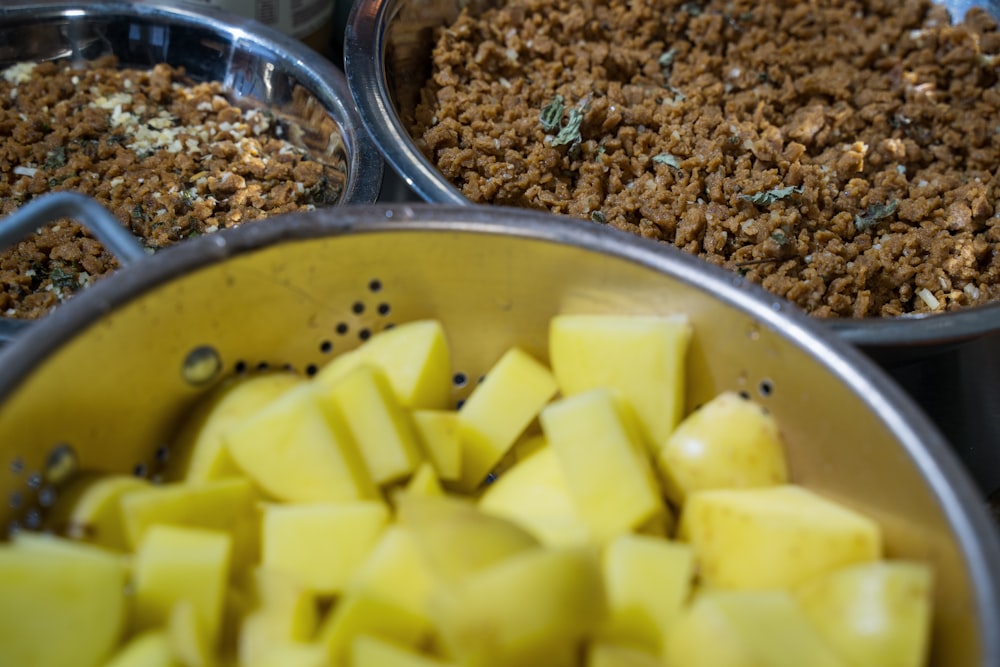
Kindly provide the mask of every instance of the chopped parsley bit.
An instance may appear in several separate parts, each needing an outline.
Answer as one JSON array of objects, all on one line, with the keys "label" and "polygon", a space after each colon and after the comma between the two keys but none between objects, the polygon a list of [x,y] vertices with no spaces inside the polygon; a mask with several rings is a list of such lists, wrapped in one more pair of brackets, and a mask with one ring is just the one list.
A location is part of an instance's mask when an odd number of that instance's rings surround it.
[{"label": "chopped parsley bit", "polygon": [[675,169],[681,169],[678,158],[668,153],[662,153],[657,155],[656,155],[651,158],[654,163],[664,164]]},{"label": "chopped parsley bit", "polygon": [[669,70],[672,66],[678,51],[677,47],[673,47],[661,55],[658,60],[660,67],[665,70]]},{"label": "chopped parsley bit", "polygon": [[73,275],[56,266],[50,273],[50,278],[54,286],[60,289],[71,289],[75,287],[77,283]]},{"label": "chopped parsley bit", "polygon": [[578,144],[581,140],[580,127],[583,121],[584,113],[582,109],[576,107],[570,110],[566,124],[561,128],[556,136],[552,141],[553,146]]},{"label": "chopped parsley bit", "polygon": [[144,212],[141,205],[137,204],[133,208],[131,212],[131,217],[138,221],[145,221],[146,219]]},{"label": "chopped parsley bit", "polygon": [[47,153],[44,163],[44,167],[47,169],[55,169],[64,166],[67,162],[66,151],[64,146],[58,146]]},{"label": "chopped parsley bit", "polygon": [[591,212],[590,218],[593,222],[601,224],[606,224],[606,217],[604,213],[600,210],[596,210]]},{"label": "chopped parsley bit", "polygon": [[892,215],[898,209],[898,200],[894,200],[886,204],[873,204],[869,206],[864,213],[855,216],[854,224],[858,232],[862,232],[867,230],[883,219]]},{"label": "chopped parsley bit", "polygon": [[778,246],[784,246],[788,244],[791,240],[785,232],[784,230],[778,229],[770,233],[770,237]]},{"label": "chopped parsley bit", "polygon": [[541,112],[540,117],[541,126],[546,133],[551,133],[560,127],[564,110],[564,98],[557,93],[550,102],[544,106]]},{"label": "chopped parsley bit", "polygon": [[740,194],[738,198],[762,206],[768,206],[779,200],[784,199],[794,194],[799,194],[803,192],[803,188],[800,187],[790,186],[791,187],[777,188],[757,193],[752,195]]},{"label": "chopped parsley bit", "polygon": [[700,16],[702,13],[702,8],[700,4],[696,2],[686,2],[681,5],[681,9],[687,13],[692,16]]},{"label": "chopped parsley bit", "polygon": [[331,183],[324,174],[316,183],[305,190],[306,201],[318,207],[323,207],[332,205],[338,202],[342,193],[340,187]]}]

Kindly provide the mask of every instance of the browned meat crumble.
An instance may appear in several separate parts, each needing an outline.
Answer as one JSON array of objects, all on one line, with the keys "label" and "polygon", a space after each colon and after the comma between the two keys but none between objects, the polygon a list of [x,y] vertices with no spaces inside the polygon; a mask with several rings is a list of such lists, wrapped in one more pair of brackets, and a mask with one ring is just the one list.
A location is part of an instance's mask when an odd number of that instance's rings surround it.
[{"label": "browned meat crumble", "polygon": [[[7,215],[32,198],[54,190],[73,190],[93,197],[112,211],[151,251],[187,238],[270,216],[334,203],[339,199],[345,177],[342,156],[323,162],[306,149],[308,142],[290,140],[298,127],[264,109],[237,107],[219,82],[193,83],[180,70],[161,63],[150,70],[118,69],[114,60],[107,58],[83,65],[64,62],[24,63],[7,68],[0,77],[0,215]],[[110,253],[75,222],[67,220],[50,225],[15,247],[0,251],[0,316],[35,319],[90,282],[110,274],[118,265]],[[328,122],[327,133],[337,133],[333,120],[312,118],[316,123]],[[304,98],[293,100],[292,106],[312,107]]]},{"label": "browned meat crumble", "polygon": [[1000,298],[1000,220],[995,209],[1000,148],[1000,90],[997,86],[1000,38],[995,21],[977,9],[954,27],[945,11],[922,0],[815,0],[775,2],[733,1],[513,0],[475,16],[465,10],[454,24],[440,30],[433,53],[433,73],[408,124],[421,149],[471,201],[543,209],[588,219],[673,245],[742,274],[820,317],[894,316],[956,309]]}]

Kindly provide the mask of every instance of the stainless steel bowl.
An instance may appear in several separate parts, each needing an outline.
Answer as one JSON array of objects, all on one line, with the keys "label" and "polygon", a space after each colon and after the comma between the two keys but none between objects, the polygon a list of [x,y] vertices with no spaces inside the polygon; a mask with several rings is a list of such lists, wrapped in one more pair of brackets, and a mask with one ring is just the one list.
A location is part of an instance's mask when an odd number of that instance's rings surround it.
[{"label": "stainless steel bowl", "polygon": [[[62,58],[89,59],[115,54],[122,66],[145,68],[161,62],[182,67],[194,81],[220,81],[237,95],[252,99],[296,121],[319,144],[313,149],[327,155],[342,154],[347,169],[340,204],[372,203],[379,197],[384,163],[361,121],[342,71],[307,46],[261,23],[205,7],[182,5],[51,0],[40,2],[0,3],[0,70],[17,62]],[[0,317],[0,342],[11,338],[30,323]],[[319,129],[318,122],[328,123],[331,118],[339,131],[334,134]],[[292,93],[304,88],[306,95]],[[323,112],[315,114],[317,104]]]},{"label": "stainless steel bowl", "polygon": [[[863,349],[905,386],[932,417],[953,443],[984,493],[1000,492],[1000,396],[1000,303],[942,315],[885,319],[824,321],[838,336]],[[388,173],[381,201],[417,199],[444,204],[471,204],[421,152],[401,121],[400,110],[414,108],[420,86],[428,79],[435,28],[453,22],[462,7],[478,8],[499,4],[499,0],[357,0],[347,22],[344,51],[345,73],[365,124],[395,174]],[[953,16],[964,16],[967,10],[978,5],[1000,18],[1000,4],[995,0],[934,0],[949,9]]]},{"label": "stainless steel bowl", "polygon": [[[936,607],[932,665],[954,667],[1000,665],[1000,537],[972,483],[941,436],[899,388],[858,351],[758,287],[674,249],[663,250],[642,239],[582,221],[522,210],[418,205],[342,207],[288,215],[277,225],[251,225],[197,238],[122,269],[118,279],[100,282],[62,307],[0,353],[0,468],[0,525],[40,526],[69,469],[153,474],[169,450],[171,433],[189,408],[225,376],[262,364],[309,369],[390,324],[439,317],[448,332],[455,370],[476,378],[511,344],[546,359],[548,319],[559,312],[687,313],[695,330],[688,364],[689,408],[724,390],[746,391],[776,415],[786,438],[794,479],[870,514],[883,525],[888,556],[928,560],[936,568]],[[455,401],[468,394],[467,386],[453,388]]]}]

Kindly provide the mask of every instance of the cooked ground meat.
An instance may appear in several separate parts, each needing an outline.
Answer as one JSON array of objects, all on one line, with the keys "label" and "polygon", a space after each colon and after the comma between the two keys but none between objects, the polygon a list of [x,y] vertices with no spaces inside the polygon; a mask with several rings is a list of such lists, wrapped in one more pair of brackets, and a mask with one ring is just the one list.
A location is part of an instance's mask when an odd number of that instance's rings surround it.
[{"label": "cooked ground meat", "polygon": [[[237,106],[218,82],[193,83],[180,70],[161,63],[149,70],[119,69],[111,57],[83,65],[64,62],[24,63],[5,69],[0,78],[0,215],[7,215],[35,196],[54,190],[73,190],[93,197],[104,205],[152,251],[191,237],[277,214],[332,204],[339,199],[344,179],[343,155],[321,161],[310,149],[310,136],[302,128],[318,124],[328,137],[337,133],[333,119],[316,117],[313,99],[301,88],[290,104],[305,115],[300,125],[267,110]],[[34,320],[83,286],[112,272],[118,266],[112,255],[76,223],[66,219],[48,226],[16,246],[0,253],[0,315]]]},{"label": "cooked ground meat", "polygon": [[598,0],[513,0],[475,16],[467,11],[438,34],[432,58],[432,75],[408,124],[421,149],[471,201],[549,210],[588,219],[673,245],[742,274],[820,317],[892,316],[955,309],[1000,298],[1000,218],[995,210],[1000,149],[1000,90],[997,86],[1000,40],[996,22],[978,9],[953,27],[946,12],[924,0],[710,0],[706,2]]}]

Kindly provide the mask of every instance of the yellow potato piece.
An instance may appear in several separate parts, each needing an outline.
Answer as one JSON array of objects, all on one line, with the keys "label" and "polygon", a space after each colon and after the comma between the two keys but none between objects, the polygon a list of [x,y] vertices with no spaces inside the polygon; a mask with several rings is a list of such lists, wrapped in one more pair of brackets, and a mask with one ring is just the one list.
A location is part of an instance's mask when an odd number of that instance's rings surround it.
[{"label": "yellow potato piece", "polygon": [[263,566],[287,574],[304,588],[319,594],[336,594],[341,593],[354,572],[363,562],[374,545],[389,519],[389,508],[381,501],[359,501],[348,503],[328,503],[301,505],[270,505],[265,508],[263,522]]},{"label": "yellow potato piece", "polygon": [[178,661],[186,667],[208,667],[214,663],[214,657],[196,610],[191,600],[181,600],[174,605],[169,614],[167,625],[167,635],[171,651]]},{"label": "yellow potato piece", "polygon": [[169,468],[170,478],[194,483],[238,476],[242,476],[242,472],[232,459],[224,443],[223,434],[260,410],[284,393],[305,381],[293,373],[275,372],[243,378],[235,378],[222,384],[201,401],[185,420],[178,435],[173,439],[172,455]]},{"label": "yellow potato piece", "polygon": [[61,495],[46,520],[47,527],[66,537],[112,549],[124,551],[130,548],[122,521],[120,502],[123,495],[137,489],[147,488],[150,484],[148,480],[130,475],[106,475],[88,474],[75,479]]},{"label": "yellow potato piece", "polygon": [[487,487],[478,502],[479,507],[485,512],[508,519],[524,528],[546,546],[581,546],[591,542],[590,529],[581,516],[575,505],[557,455],[551,447],[544,446],[512,466]]},{"label": "yellow potato piece", "polygon": [[588,524],[595,540],[602,543],[621,533],[631,531],[664,511],[664,504],[645,449],[635,436],[622,416],[610,390],[596,389],[553,402],[542,411],[540,419],[545,436],[558,458],[575,505],[582,517]]},{"label": "yellow potato piece", "polygon": [[238,638],[238,655],[241,664],[248,665],[277,647],[310,641],[315,633],[318,623],[319,615],[315,595],[307,590],[290,575],[267,568],[257,568],[253,574],[256,603],[252,611],[243,617]]},{"label": "yellow potato piece", "polygon": [[452,585],[435,589],[431,608],[445,648],[464,667],[509,667],[536,664],[543,665],[561,661],[568,649],[575,646],[599,626],[606,612],[599,561],[590,549],[561,549],[539,548],[519,553]]},{"label": "yellow potato piece", "polygon": [[97,547],[48,536],[19,534],[12,544],[0,544],[0,664],[21,667],[96,667],[109,658],[122,636],[126,619],[126,564],[120,554]]},{"label": "yellow potato piece", "polygon": [[694,575],[694,554],[691,546],[655,537],[625,534],[618,537],[606,546],[603,556],[603,573],[609,609],[608,619],[597,632],[598,636],[616,643],[640,648],[654,655],[660,655],[663,649],[663,638],[679,614],[690,593]]},{"label": "yellow potato piece", "polygon": [[433,465],[440,480],[454,481],[459,479],[461,474],[461,444],[459,433],[458,412],[451,410],[413,410],[411,414],[413,422],[426,455]]},{"label": "yellow potato piece", "polygon": [[242,663],[240,667],[329,667],[327,652],[321,645],[312,643],[286,643],[270,647],[267,652],[254,657],[250,662]]},{"label": "yellow potato piece", "polygon": [[415,614],[392,602],[364,591],[358,591],[349,594],[340,599],[325,621],[319,632],[319,642],[324,648],[333,667],[342,667],[350,664],[350,654],[354,639],[361,635],[375,636],[407,646],[417,647],[428,639],[431,628],[423,616]]},{"label": "yellow potato piece", "polygon": [[804,616],[787,591],[715,591],[702,591],[679,617],[667,637],[664,656],[667,667],[850,667],[838,657]]},{"label": "yellow potato piece", "polygon": [[787,484],[788,476],[783,445],[776,420],[759,406],[729,391],[719,395],[684,419],[659,449],[656,459],[667,497],[678,505],[682,505],[690,493],[701,490],[744,488]]},{"label": "yellow potato piece", "polygon": [[174,657],[166,633],[161,630],[144,632],[131,638],[103,667],[183,667]]},{"label": "yellow potato piece", "polygon": [[476,387],[459,411],[459,431],[462,444],[462,472],[459,487],[470,492],[479,486],[557,391],[556,383],[549,369],[519,348],[512,348],[502,355],[487,373],[484,381]]},{"label": "yellow potato piece", "polygon": [[559,315],[551,319],[549,329],[549,352],[552,368],[562,395],[570,396],[600,388],[610,389],[619,393],[635,413],[642,431],[644,442],[652,453],[669,436],[681,418],[685,396],[685,361],[691,334],[691,326],[685,316],[608,315]]},{"label": "yellow potato piece", "polygon": [[336,358],[320,370],[314,379],[322,386],[331,387],[358,366],[365,364],[373,365],[384,372],[397,400],[405,407],[416,409],[442,409],[448,406],[451,389],[451,368],[450,353],[443,326],[437,320],[419,320],[402,324],[375,334],[358,348]]},{"label": "yellow potato piece", "polygon": [[232,538],[227,532],[159,525],[154,525],[146,531],[135,555],[133,566],[133,582],[135,593],[133,611],[133,621],[136,628],[142,630],[165,626],[176,604],[185,601],[192,605],[199,631],[206,645],[212,650],[216,648],[222,621],[222,613],[232,547]]},{"label": "yellow potato piece", "polygon": [[445,662],[426,656],[390,641],[383,640],[375,637],[363,635],[354,639],[351,648],[351,667],[448,667],[453,665],[457,667],[456,663]]},{"label": "yellow potato piece", "polygon": [[902,561],[882,561],[845,567],[806,583],[795,591],[798,602],[811,622],[844,659],[856,667],[918,667],[926,663],[930,640],[932,605],[932,573],[929,566],[922,563]]},{"label": "yellow potato piece", "polygon": [[654,654],[631,647],[602,641],[593,643],[588,646],[585,661],[585,667],[663,667],[662,661]]},{"label": "yellow potato piece", "polygon": [[881,554],[881,535],[878,525],[867,517],[801,487],[786,485],[782,486],[735,490],[717,490],[697,492],[690,496],[682,512],[679,529],[681,538],[689,541],[695,551],[702,582],[713,587],[748,589],[787,588],[846,565],[877,560]]},{"label": "yellow potato piece", "polygon": [[343,501],[376,498],[377,491],[366,469],[356,444],[344,425],[335,417],[328,417],[319,404],[315,386],[306,384],[283,395],[224,435],[224,439],[238,467],[266,493],[274,498],[289,502]]},{"label": "yellow potato piece", "polygon": [[331,402],[335,408],[337,417],[346,427],[356,444],[371,479],[379,486],[410,476],[422,459],[417,435],[409,415],[398,402],[383,372],[375,366],[363,364],[353,369],[322,392],[322,400]]}]

